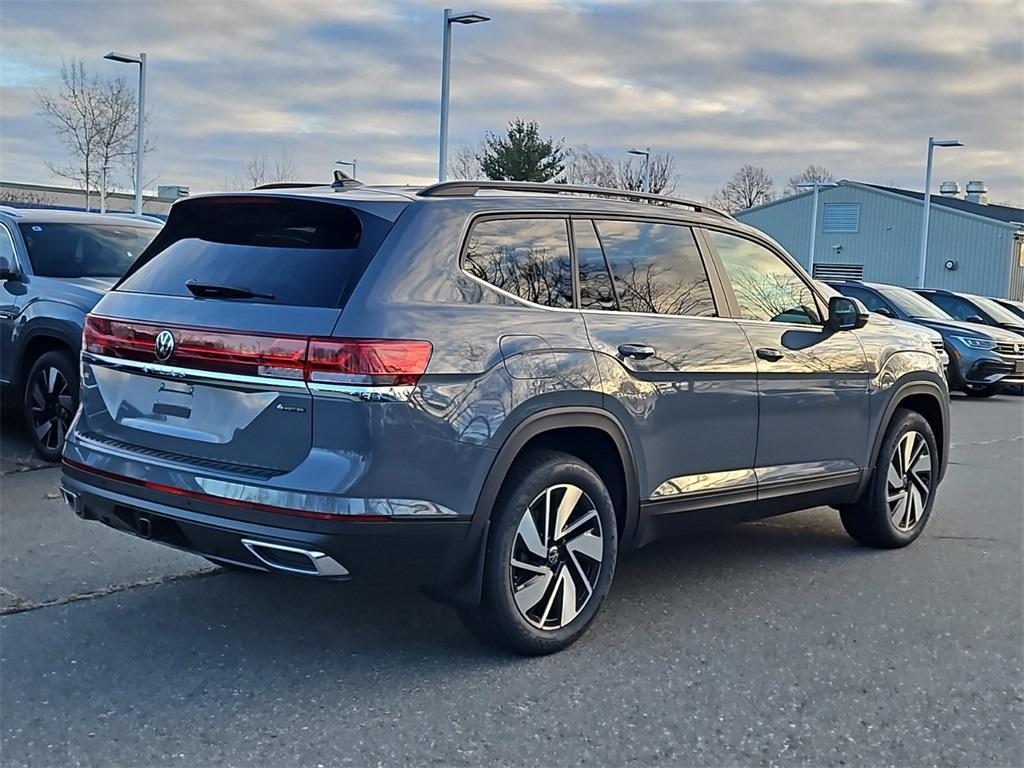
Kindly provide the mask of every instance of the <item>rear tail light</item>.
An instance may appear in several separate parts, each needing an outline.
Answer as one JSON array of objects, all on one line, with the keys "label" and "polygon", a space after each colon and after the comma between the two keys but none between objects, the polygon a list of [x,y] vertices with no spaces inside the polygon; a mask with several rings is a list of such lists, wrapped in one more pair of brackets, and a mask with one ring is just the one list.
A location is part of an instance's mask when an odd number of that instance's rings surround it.
[{"label": "rear tail light", "polygon": [[[365,386],[414,386],[425,371],[433,350],[430,342],[383,339],[342,339],[252,334],[157,325],[88,315],[84,324],[83,349],[89,353],[122,359],[232,374]],[[166,354],[167,344],[159,345],[157,337],[164,331],[170,331],[174,341],[170,351]]]},{"label": "rear tail light", "polygon": [[431,343],[424,341],[383,340],[355,339],[351,340],[310,339],[307,360],[307,380],[313,382],[349,384],[367,386],[415,386],[425,371],[432,352]]}]

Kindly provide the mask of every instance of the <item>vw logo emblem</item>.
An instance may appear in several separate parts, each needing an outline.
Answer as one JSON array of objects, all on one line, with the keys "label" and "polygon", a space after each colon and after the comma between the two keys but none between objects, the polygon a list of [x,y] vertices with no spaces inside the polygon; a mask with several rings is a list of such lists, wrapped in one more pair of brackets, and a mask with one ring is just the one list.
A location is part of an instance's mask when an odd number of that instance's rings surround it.
[{"label": "vw logo emblem", "polygon": [[165,329],[159,332],[156,337],[154,350],[157,361],[164,362],[168,360],[174,352],[175,344],[175,340],[173,335],[170,331]]}]

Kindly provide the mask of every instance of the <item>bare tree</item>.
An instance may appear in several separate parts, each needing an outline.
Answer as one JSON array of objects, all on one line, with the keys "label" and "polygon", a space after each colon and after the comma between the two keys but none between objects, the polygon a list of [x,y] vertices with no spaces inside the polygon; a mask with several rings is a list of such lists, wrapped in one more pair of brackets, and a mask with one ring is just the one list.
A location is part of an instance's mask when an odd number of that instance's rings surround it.
[{"label": "bare tree", "polygon": [[[87,74],[83,62],[73,59],[61,65],[61,85],[55,90],[43,90],[36,93],[36,103],[45,120],[55,131],[59,139],[71,156],[71,163],[61,166],[48,162],[47,166],[54,174],[70,180],[85,191],[86,208],[90,207],[91,192],[100,183],[103,167],[117,165],[134,167],[137,120],[137,100],[135,94],[122,78],[102,79]],[[143,153],[154,150],[148,141]],[[107,173],[107,184],[111,185],[112,175]]]},{"label": "bare tree", "polygon": [[[235,188],[253,188],[264,184],[296,181],[296,170],[294,161],[287,149],[282,147],[275,159],[270,159],[267,153],[260,149],[254,150],[252,154],[243,164],[242,178],[234,180],[231,185]],[[226,180],[225,186],[229,186]]]},{"label": "bare tree", "polygon": [[800,188],[796,185],[818,182],[830,182],[834,181],[833,175],[826,167],[810,164],[803,172],[789,178],[784,194],[789,195],[797,194],[806,190]]},{"label": "bare tree", "polygon": [[[650,155],[650,192],[654,194],[670,194],[675,190],[677,183],[677,177],[674,166],[674,157],[667,153]],[[625,190],[638,191],[643,190],[645,173],[644,160],[631,160],[619,162],[618,173],[618,187]]]},{"label": "bare tree", "polygon": [[567,150],[565,163],[564,182],[570,184],[599,186],[616,188],[619,183],[618,173],[614,163],[608,158],[584,144],[578,147]]},{"label": "bare tree", "polygon": [[474,144],[462,144],[448,160],[447,177],[453,180],[479,180],[485,178],[480,163],[479,159],[484,150],[483,143],[478,142]]},{"label": "bare tree", "polygon": [[709,202],[731,212],[743,210],[775,200],[775,189],[774,182],[765,169],[747,164],[741,167],[727,183],[724,187],[713,194]]}]

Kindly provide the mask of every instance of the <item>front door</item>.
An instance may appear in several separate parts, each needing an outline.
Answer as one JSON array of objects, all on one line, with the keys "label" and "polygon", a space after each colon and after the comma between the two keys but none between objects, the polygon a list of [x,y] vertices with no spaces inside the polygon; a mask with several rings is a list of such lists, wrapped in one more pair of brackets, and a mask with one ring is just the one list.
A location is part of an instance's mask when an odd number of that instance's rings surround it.
[{"label": "front door", "polygon": [[708,229],[705,238],[717,255],[727,285],[734,294],[733,311],[756,357],[760,412],[755,464],[760,498],[856,483],[867,452],[869,409],[867,390],[870,371],[856,331],[833,332],[825,328],[823,302],[817,298],[806,279],[779,253],[765,243],[731,233]]},{"label": "front door", "polygon": [[719,317],[716,289],[710,281],[690,226],[655,221],[573,218],[573,227],[581,309],[597,360],[606,407],[617,415],[627,429],[637,459],[641,499],[672,502],[701,499],[704,506],[755,498],[753,469],[757,419],[756,374],[751,349],[737,321]]},{"label": "front door", "polygon": [[[17,357],[12,348],[13,336],[17,316],[24,301],[25,284],[17,280],[0,279],[0,382],[9,382],[13,378]],[[19,263],[12,234],[4,224],[0,224],[0,260],[12,268],[17,268]]]}]

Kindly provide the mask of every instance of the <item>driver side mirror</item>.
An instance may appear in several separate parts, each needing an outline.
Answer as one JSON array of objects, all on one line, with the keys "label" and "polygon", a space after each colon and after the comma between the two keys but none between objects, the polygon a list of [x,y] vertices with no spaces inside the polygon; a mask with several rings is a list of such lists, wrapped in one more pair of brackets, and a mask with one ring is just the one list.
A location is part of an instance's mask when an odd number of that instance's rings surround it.
[{"label": "driver side mirror", "polygon": [[986,324],[984,319],[978,315],[971,315],[966,318],[966,321],[969,322],[979,324]]},{"label": "driver side mirror", "polygon": [[874,311],[877,314],[884,316],[888,318],[894,318],[892,311],[885,307],[879,307],[872,311]]},{"label": "driver side mirror", "polygon": [[833,296],[829,298],[828,311],[828,317],[826,327],[833,331],[841,331],[858,329],[865,326],[869,317],[869,313],[865,306],[857,299],[845,296]]},{"label": "driver side mirror", "polygon": [[11,260],[6,255],[0,255],[0,280],[16,279],[19,275],[18,271],[14,266]]}]

